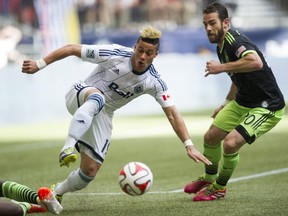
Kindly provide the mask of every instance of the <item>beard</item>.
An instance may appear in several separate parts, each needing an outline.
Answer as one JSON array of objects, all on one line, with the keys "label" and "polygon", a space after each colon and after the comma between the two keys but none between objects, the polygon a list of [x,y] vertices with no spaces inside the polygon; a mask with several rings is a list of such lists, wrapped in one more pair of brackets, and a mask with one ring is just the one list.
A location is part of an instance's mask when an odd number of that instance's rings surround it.
[{"label": "beard", "polygon": [[213,35],[209,35],[211,36],[208,35],[208,39],[209,39],[210,43],[218,43],[216,44],[220,43],[223,37],[224,33],[223,25],[222,24],[220,29],[219,27],[218,33]]}]

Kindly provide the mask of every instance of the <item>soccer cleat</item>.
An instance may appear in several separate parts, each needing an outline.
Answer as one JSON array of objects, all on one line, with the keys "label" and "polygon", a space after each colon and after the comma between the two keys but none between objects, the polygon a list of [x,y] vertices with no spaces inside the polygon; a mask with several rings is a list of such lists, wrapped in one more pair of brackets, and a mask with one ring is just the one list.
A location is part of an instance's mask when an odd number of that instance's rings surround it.
[{"label": "soccer cleat", "polygon": [[226,188],[225,188],[222,190],[216,188],[214,184],[210,184],[210,185],[202,189],[193,197],[193,201],[212,201],[217,199],[224,198],[224,197],[226,193]]},{"label": "soccer cleat", "polygon": [[203,188],[210,185],[211,184],[213,183],[205,180],[204,179],[204,175],[200,175],[202,176],[198,177],[199,178],[191,183],[189,183],[185,186],[184,191],[185,193],[189,193],[189,194],[193,193],[197,193],[199,191]]},{"label": "soccer cleat", "polygon": [[26,212],[29,214],[34,213],[47,212],[48,210],[39,205],[34,204],[30,204],[31,206],[29,210]]},{"label": "soccer cleat", "polygon": [[53,184],[51,187],[51,189],[53,193],[53,194],[58,202],[61,204],[63,196],[63,195],[56,194],[55,192],[56,184]]},{"label": "soccer cleat", "polygon": [[65,149],[60,153],[59,158],[60,167],[65,166],[69,167],[70,162],[71,163],[74,163],[76,161],[77,157],[77,155],[75,153],[73,148],[69,147],[70,148]]},{"label": "soccer cleat", "polygon": [[52,190],[46,187],[42,187],[38,189],[38,194],[40,201],[40,205],[46,209],[50,212],[54,214],[60,214],[63,209],[63,208],[59,202],[57,200],[53,194]]}]

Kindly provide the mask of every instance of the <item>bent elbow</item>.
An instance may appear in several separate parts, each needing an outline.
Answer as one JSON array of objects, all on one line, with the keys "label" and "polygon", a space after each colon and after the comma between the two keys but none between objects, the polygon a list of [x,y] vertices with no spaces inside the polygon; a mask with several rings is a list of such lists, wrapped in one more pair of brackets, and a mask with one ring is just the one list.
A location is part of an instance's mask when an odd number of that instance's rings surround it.
[{"label": "bent elbow", "polygon": [[263,63],[261,62],[262,63],[258,63],[254,65],[254,70],[261,70],[263,67]]},{"label": "bent elbow", "polygon": [[255,64],[255,69],[257,70],[261,70],[263,67],[263,62],[261,61],[257,62]]},{"label": "bent elbow", "polygon": [[261,70],[263,67],[263,63],[259,55],[257,55],[256,59],[254,61],[254,66],[256,70]]}]

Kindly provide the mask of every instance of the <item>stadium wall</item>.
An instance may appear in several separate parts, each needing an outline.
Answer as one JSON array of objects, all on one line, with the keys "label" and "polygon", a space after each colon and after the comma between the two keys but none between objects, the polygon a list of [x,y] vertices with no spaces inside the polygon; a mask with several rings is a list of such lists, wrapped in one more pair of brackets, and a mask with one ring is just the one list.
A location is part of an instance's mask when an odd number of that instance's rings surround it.
[{"label": "stadium wall", "polygon": [[[6,68],[0,70],[0,98],[1,102],[0,111],[0,126],[28,123],[43,122],[65,119],[70,117],[66,110],[64,98],[66,92],[75,81],[82,80],[88,75],[95,65],[83,62],[75,57],[71,57],[48,66],[42,71],[33,75],[29,75],[21,73],[21,65],[10,65]],[[214,108],[222,103],[230,86],[230,79],[226,74],[222,74],[215,76],[204,77],[204,70],[206,61],[212,59],[217,59],[216,55],[210,54],[201,55],[193,54],[170,54],[162,53],[156,58],[154,63],[156,67],[166,81],[170,89],[170,92],[181,112],[195,111]],[[130,115],[155,114],[163,112],[160,107],[150,96],[142,96],[116,112],[115,114],[122,115]],[[287,58],[270,57],[268,60],[275,74],[287,102],[288,100],[288,77],[287,73],[288,63]]]}]

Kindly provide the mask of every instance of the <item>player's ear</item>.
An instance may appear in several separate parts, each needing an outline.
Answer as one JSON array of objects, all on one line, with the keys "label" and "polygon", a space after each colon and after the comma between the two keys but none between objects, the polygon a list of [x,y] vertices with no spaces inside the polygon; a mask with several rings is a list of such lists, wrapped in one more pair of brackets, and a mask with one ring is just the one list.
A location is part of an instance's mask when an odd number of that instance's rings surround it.
[{"label": "player's ear", "polygon": [[224,29],[229,29],[230,23],[230,22],[229,18],[225,18],[223,22],[223,25]]}]

